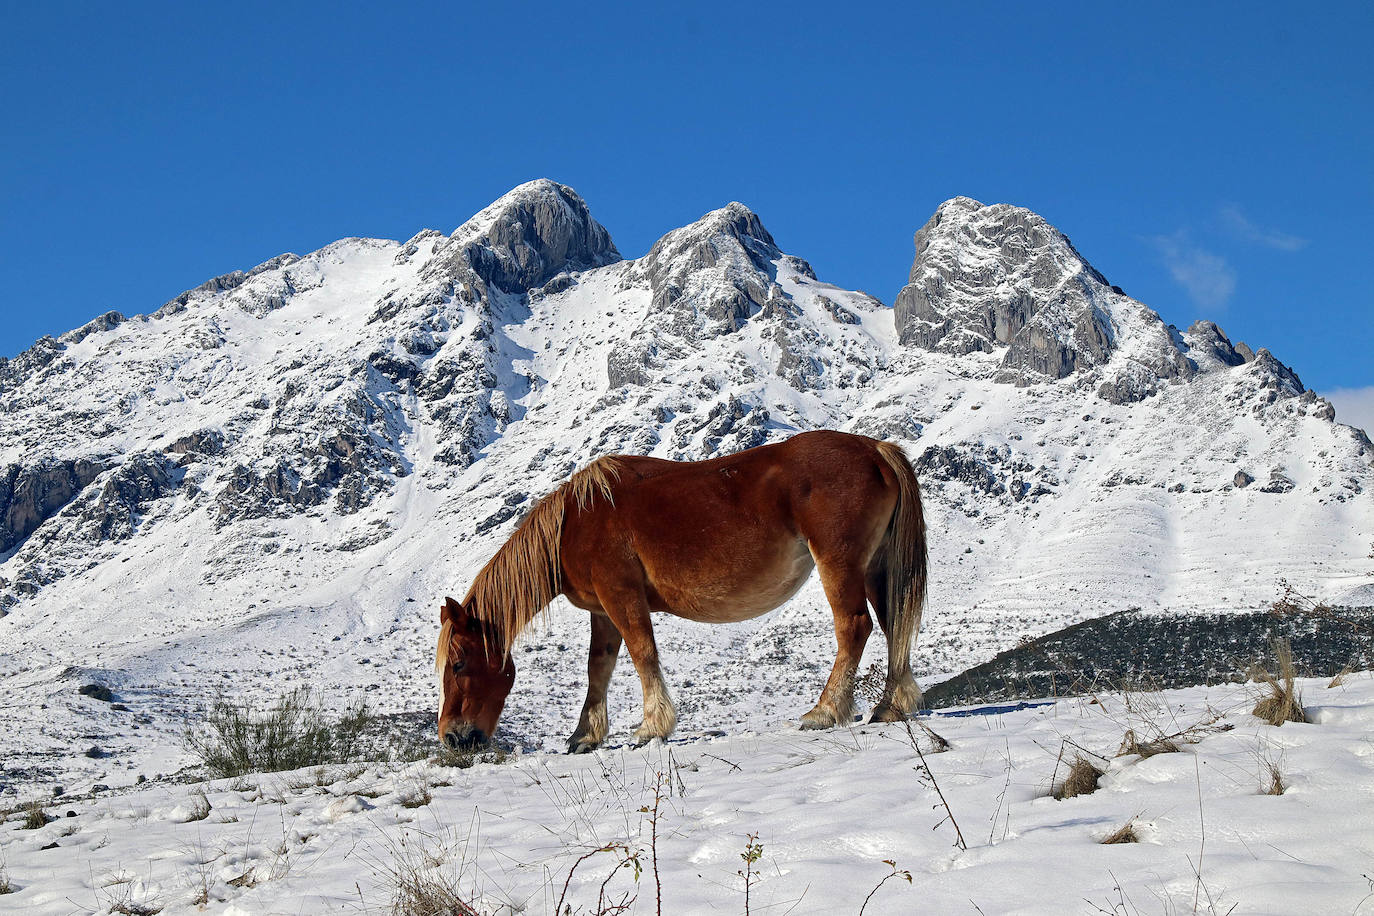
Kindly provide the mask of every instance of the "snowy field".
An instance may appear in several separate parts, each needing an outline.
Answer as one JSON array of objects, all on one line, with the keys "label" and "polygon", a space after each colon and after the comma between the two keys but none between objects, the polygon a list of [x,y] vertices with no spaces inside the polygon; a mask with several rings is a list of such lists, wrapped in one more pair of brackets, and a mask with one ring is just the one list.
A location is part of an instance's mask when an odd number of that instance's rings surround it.
[{"label": "snowy field", "polygon": [[[607,749],[585,757],[527,752],[464,769],[424,764],[342,766],[195,784],[161,784],[81,801],[59,800],[46,805],[53,822],[26,830],[15,812],[0,825],[0,861],[14,893],[0,898],[0,910],[36,914],[155,913],[295,914],[389,912],[398,873],[447,883],[481,914],[553,913],[560,899],[574,913],[635,912],[692,913],[1216,913],[1221,914],[1374,913],[1374,678],[1365,672],[1331,688],[1324,679],[1299,682],[1310,723],[1268,726],[1250,714],[1258,688],[1238,685],[1077,698],[1016,708],[945,712],[920,720],[950,743],[943,752],[921,727],[913,728],[925,765],[902,723],[809,733],[789,729],[679,738],[637,749],[626,746],[623,724]],[[1097,791],[1057,801],[1050,794],[1076,754],[1104,769]],[[1178,752],[1117,755],[1130,729],[1139,743],[1171,735]],[[1130,823],[1138,841],[1104,846],[1101,840]],[[743,857],[753,836],[758,851],[751,868]],[[1269,796],[1276,773],[1284,791]]]}]

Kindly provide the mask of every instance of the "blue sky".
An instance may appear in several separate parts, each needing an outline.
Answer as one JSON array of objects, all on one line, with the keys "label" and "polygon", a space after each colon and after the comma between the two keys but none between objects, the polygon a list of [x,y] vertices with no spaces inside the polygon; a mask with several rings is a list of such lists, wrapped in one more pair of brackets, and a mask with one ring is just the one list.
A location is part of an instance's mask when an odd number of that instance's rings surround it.
[{"label": "blue sky", "polygon": [[109,309],[143,313],[208,277],[352,235],[405,238],[424,226],[449,230],[517,183],[545,175],[576,187],[627,257],[642,254],[659,235],[733,199],[753,207],[784,249],[810,260],[824,280],[869,291],[891,304],[910,267],[913,234],[942,200],[957,194],[1032,207],[1060,228],[1109,279],[1180,327],[1205,316],[1253,346],[1267,346],[1319,391],[1361,388],[1374,406],[1374,300],[1368,278],[1374,215],[1374,3],[1329,3],[1307,8],[1252,2],[1105,10],[1101,4],[707,4],[651,12],[636,4],[351,5],[237,4],[11,5],[0,29],[4,138],[0,155],[0,355],[14,355],[43,333],[59,333]]}]

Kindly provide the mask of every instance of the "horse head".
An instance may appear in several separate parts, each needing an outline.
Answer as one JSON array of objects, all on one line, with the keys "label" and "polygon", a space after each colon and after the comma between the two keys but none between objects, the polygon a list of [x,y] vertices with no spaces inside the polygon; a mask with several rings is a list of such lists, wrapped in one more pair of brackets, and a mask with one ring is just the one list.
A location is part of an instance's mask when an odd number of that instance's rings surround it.
[{"label": "horse head", "polygon": [[440,633],[437,651],[436,667],[440,683],[440,704],[438,714],[438,732],[445,746],[453,750],[474,748],[486,742],[494,733],[500,715],[515,678],[515,665],[501,634],[495,626],[471,614],[468,609],[451,598],[447,598],[440,611]]}]

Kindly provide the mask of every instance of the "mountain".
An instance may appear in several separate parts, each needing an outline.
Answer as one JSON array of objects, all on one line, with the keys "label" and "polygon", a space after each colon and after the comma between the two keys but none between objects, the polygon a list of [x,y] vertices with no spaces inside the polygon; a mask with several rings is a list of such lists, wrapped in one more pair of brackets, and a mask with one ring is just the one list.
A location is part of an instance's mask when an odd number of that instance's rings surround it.
[{"label": "mountain", "polygon": [[[1282,579],[1324,598],[1370,583],[1374,508],[1374,446],[1267,350],[1232,341],[1210,321],[1179,332],[1095,271],[1061,232],[1027,209],[953,198],[915,234],[915,261],[895,307],[821,281],[806,261],[783,252],[755,213],[735,202],[661,238],[644,257],[625,261],[573,189],[543,179],[516,188],[448,235],[425,230],[406,242],[352,239],[215,278],[144,316],[107,315],[0,364],[0,704],[13,712],[0,744],[13,783],[45,777],[119,784],[150,768],[178,766],[181,719],[220,694],[272,695],[308,683],[338,702],[361,693],[381,709],[430,709],[437,597],[460,593],[533,501],[590,458],[613,451],[699,459],[827,426],[900,441],[916,463],[926,497],[933,569],[930,600],[915,658],[923,684],[983,661],[1021,639],[1118,610],[1216,612],[1267,605]],[[788,722],[812,703],[834,653],[829,613],[814,579],[785,609],[755,622],[721,628],[662,620],[659,641],[684,730]],[[559,603],[525,640],[504,728],[518,742],[552,746],[571,728],[583,689],[586,616]],[[613,728],[635,716],[637,688],[625,664],[613,685]],[[80,684],[109,685],[129,712],[77,694]],[[73,747],[94,743],[106,757],[74,759]],[[864,664],[882,658],[876,639]]]}]

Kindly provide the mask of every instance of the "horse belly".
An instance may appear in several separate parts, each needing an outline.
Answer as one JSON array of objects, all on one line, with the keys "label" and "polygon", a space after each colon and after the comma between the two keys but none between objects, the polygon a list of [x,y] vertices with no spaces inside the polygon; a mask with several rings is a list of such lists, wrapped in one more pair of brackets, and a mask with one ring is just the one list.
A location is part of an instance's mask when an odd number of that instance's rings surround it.
[{"label": "horse belly", "polygon": [[662,600],[659,609],[687,619],[706,622],[723,623],[743,621],[763,615],[785,603],[802,587],[814,566],[809,550],[801,542],[767,557],[753,556],[737,557],[723,568],[668,566],[663,577],[655,577],[651,584]]}]

